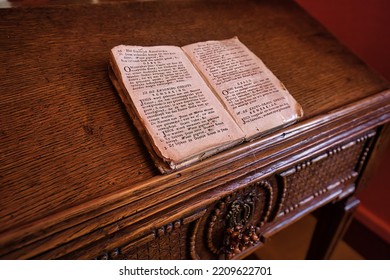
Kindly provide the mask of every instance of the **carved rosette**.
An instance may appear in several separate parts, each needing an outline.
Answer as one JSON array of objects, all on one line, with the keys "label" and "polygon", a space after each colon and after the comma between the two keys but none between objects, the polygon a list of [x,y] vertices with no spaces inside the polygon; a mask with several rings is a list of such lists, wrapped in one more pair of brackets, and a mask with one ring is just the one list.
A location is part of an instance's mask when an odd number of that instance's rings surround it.
[{"label": "carved rosette", "polygon": [[[205,246],[211,254],[218,258],[232,259],[237,255],[260,242],[261,228],[267,221],[270,216],[273,192],[271,184],[266,181],[261,181],[247,186],[220,200],[209,213],[204,222],[204,228]],[[196,250],[196,246],[192,249]]]}]

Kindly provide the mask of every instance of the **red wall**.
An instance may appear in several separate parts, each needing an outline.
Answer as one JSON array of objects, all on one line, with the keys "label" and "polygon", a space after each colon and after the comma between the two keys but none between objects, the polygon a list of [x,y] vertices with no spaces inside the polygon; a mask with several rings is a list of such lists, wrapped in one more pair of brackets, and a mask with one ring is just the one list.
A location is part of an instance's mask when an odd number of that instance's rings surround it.
[{"label": "red wall", "polygon": [[[329,31],[373,69],[389,81],[390,81],[390,0],[343,0],[296,0],[299,4],[326,27]],[[367,188],[362,191],[359,197],[362,202],[357,211],[356,218],[372,230],[389,243],[390,243],[390,146],[387,151],[383,156],[380,167],[375,173]]]},{"label": "red wall", "polygon": [[296,0],[299,4],[318,20],[345,45],[349,48],[370,66],[390,81],[390,0]]}]

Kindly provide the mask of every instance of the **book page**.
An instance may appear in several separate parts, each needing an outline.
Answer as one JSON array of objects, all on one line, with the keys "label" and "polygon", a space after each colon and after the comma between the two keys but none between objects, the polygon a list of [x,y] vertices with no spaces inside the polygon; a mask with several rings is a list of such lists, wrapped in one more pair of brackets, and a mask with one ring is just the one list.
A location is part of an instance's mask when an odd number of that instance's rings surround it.
[{"label": "book page", "polygon": [[165,161],[171,163],[173,167],[177,164],[192,157],[216,148],[233,142],[242,141],[244,134],[223,107],[180,48],[173,46],[157,46],[153,47],[125,46],[121,45],[112,49],[112,63],[116,76],[128,93],[129,100],[149,136],[156,153],[162,157]]},{"label": "book page", "polygon": [[202,74],[204,75],[235,120],[246,134],[247,139],[262,133],[291,122],[302,116],[303,112],[301,106],[296,102],[283,85],[254,53],[253,53],[235,37],[231,39],[219,41],[210,41],[191,44],[183,47],[184,50]]}]

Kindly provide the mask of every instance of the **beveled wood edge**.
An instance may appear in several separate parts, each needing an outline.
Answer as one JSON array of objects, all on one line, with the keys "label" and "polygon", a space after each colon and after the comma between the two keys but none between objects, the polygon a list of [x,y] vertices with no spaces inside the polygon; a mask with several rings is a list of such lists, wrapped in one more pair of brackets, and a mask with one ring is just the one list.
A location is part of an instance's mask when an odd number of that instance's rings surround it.
[{"label": "beveled wood edge", "polygon": [[[159,192],[177,185],[187,185],[187,189],[192,188],[191,181],[208,173],[215,173],[214,181],[222,176],[216,172],[228,163],[242,161],[244,168],[253,163],[250,159],[253,154],[260,153],[264,149],[273,147],[293,140],[303,133],[315,134],[317,138],[327,134],[327,127],[341,120],[340,125],[358,121],[356,120],[367,121],[371,116],[371,123],[367,129],[384,124],[390,120],[390,90],[386,90],[348,105],[344,106],[327,113],[297,123],[291,126],[272,133],[262,138],[244,144],[214,156],[202,162],[171,174],[157,176],[116,193],[92,200],[88,202],[30,223],[10,229],[0,234],[0,247],[5,249],[9,245],[15,244],[9,250],[20,248],[61,231],[71,228],[88,220],[104,214]],[[98,228],[91,227],[85,231],[72,235],[71,239],[75,239]],[[164,197],[161,202],[176,196],[178,192],[173,192],[170,196]],[[99,225],[99,227],[104,227],[108,223]],[[10,252],[1,252],[2,256]],[[180,193],[186,192],[184,187]],[[134,214],[129,212],[128,216]]]},{"label": "beveled wood edge", "polygon": [[[183,216],[192,215],[189,211],[197,211],[211,203],[215,200],[215,195],[206,196],[206,199],[196,200],[194,204],[191,204],[191,207],[181,208],[176,206],[163,216],[153,220],[153,224],[149,222],[141,222],[141,224],[134,225],[134,223],[139,222],[145,217],[149,217],[154,214],[157,214],[163,210],[165,210],[173,205],[168,205],[163,209],[162,209],[155,205],[145,211],[124,219],[122,221],[118,221],[104,227],[104,230],[96,230],[80,237],[71,246],[62,244],[65,243],[70,236],[74,237],[78,233],[80,229],[83,230],[86,226],[82,224],[76,226],[72,228],[59,233],[45,241],[40,241],[35,244],[28,245],[23,253],[25,255],[17,255],[21,252],[15,252],[11,253],[10,258],[27,258],[35,255],[48,247],[54,248],[57,245],[64,245],[63,248],[55,248],[53,252],[49,252],[42,254],[37,258],[61,258],[63,254],[67,254],[73,251],[81,248],[86,240],[90,243],[90,239],[95,240],[103,238],[109,234],[112,234],[125,227],[130,226],[132,234],[132,239],[137,239],[158,227],[177,219],[182,219]],[[109,247],[108,249],[123,245],[123,239],[119,240],[110,240]],[[224,188],[223,193],[218,192],[217,196],[223,196],[228,194],[231,190],[229,187],[226,191]],[[238,184],[250,184],[247,182],[235,183]],[[252,182],[260,179],[251,178]],[[265,177],[269,175],[265,173]],[[354,135],[354,138],[359,136]],[[97,256],[96,255],[91,257],[93,258]],[[361,138],[361,131],[359,135]]]},{"label": "beveled wood edge", "polygon": [[[142,238],[152,232],[154,232],[156,227],[182,219],[184,224],[189,224],[183,221],[189,219],[182,217],[189,215],[191,222],[203,216],[206,211],[204,207],[227,195],[231,193],[232,189],[228,188],[223,190],[223,193],[217,190],[210,194],[203,196],[206,199],[195,199],[194,204],[191,204],[191,209],[177,208],[168,210],[169,212],[162,217],[153,220],[153,226],[148,222],[130,226],[127,230],[132,232],[132,239]],[[322,206],[331,201],[335,201],[340,199],[345,195],[349,195],[355,188],[352,182],[345,182],[344,178],[341,178],[340,182],[338,182],[337,187],[330,187],[326,196],[322,195],[320,199],[305,201],[298,211],[293,211],[278,218],[276,225],[277,227],[279,222],[283,224],[291,223],[297,220],[293,217],[299,218],[306,214],[314,209],[313,205],[317,208]],[[106,251],[114,251],[123,246],[126,247],[125,243],[127,243],[121,239],[115,238],[110,240],[108,247],[103,250]],[[62,258],[62,253],[64,253],[64,248],[55,248],[54,250],[39,256],[38,258]],[[66,246],[66,252],[71,253],[73,249],[81,249],[83,245],[82,242],[76,242],[73,247]],[[83,258],[94,258],[101,252],[95,253],[88,249],[86,254],[82,254]],[[253,179],[249,182],[243,182],[237,183],[241,188],[260,181],[260,179]],[[106,227],[104,230],[106,234],[111,233],[115,233],[117,224]],[[87,237],[81,237],[84,239],[96,239],[96,234],[93,233]],[[141,221],[136,217],[130,217],[131,221]],[[194,209],[197,209],[195,214],[187,214],[188,211],[194,211]],[[276,224],[272,222],[266,227],[268,229]],[[162,210],[155,206],[156,210],[154,215]],[[333,196],[334,191],[341,195],[338,196]],[[134,241],[130,242],[134,244],[138,242]],[[365,133],[365,135],[372,134],[373,133]],[[360,135],[360,138],[365,137]],[[187,212],[183,215],[186,209]],[[47,243],[42,245],[47,246]],[[191,234],[191,241],[193,236]]]}]

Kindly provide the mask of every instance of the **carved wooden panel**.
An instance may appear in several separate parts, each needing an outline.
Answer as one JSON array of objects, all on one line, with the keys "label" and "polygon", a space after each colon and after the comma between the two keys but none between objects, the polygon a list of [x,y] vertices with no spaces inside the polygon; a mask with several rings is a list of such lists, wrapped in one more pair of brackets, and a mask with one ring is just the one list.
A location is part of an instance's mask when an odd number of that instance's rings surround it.
[{"label": "carved wooden panel", "polygon": [[[336,147],[304,161],[283,172],[261,180],[234,187],[229,195],[217,199],[205,209],[163,226],[148,233],[142,238],[104,253],[97,258],[102,259],[232,259],[251,247],[258,245],[263,242],[262,234],[270,228],[280,217],[293,211],[299,211],[304,208],[305,203],[335,188],[344,189],[355,181],[366,160],[375,131],[347,143]],[[219,186],[225,188],[231,185]]]},{"label": "carved wooden panel", "polygon": [[121,246],[103,254],[96,258],[99,259],[138,259],[142,260],[153,259],[157,260],[160,259],[187,259],[186,251],[185,249],[188,242],[187,234],[190,223],[186,224],[182,220],[178,220],[156,230],[142,238],[126,245]]},{"label": "carved wooden panel", "polygon": [[229,259],[233,258],[248,248],[261,242],[261,232],[262,226],[266,223],[270,216],[274,192],[271,183],[267,181],[262,181],[253,183],[239,189],[227,196],[221,199],[212,205],[202,219],[195,223],[191,240],[190,254],[192,259]]},{"label": "carved wooden panel", "polygon": [[279,215],[284,215],[298,208],[315,197],[319,196],[338,186],[345,185],[345,183],[352,183],[357,177],[369,151],[370,145],[366,142],[376,134],[373,132],[347,143],[332,149],[320,155],[300,163],[292,168],[283,172],[278,175],[281,194],[279,206]]}]

